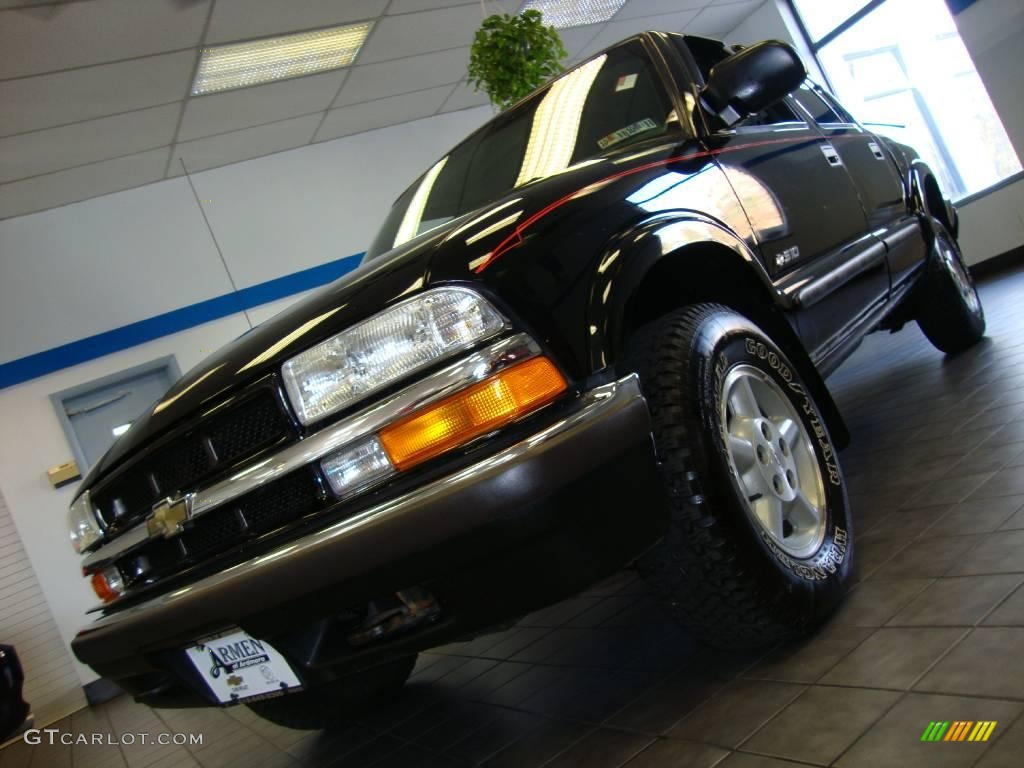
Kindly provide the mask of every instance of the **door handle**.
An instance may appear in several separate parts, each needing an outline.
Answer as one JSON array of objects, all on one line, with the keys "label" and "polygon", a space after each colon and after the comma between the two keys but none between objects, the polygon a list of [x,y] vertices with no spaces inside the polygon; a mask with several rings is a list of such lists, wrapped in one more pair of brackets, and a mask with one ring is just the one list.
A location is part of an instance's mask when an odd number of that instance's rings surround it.
[{"label": "door handle", "polygon": [[885,161],[885,156],[883,152],[879,146],[876,142],[869,142],[868,147],[876,159]]},{"label": "door handle", "polygon": [[826,159],[830,165],[838,167],[843,165],[840,155],[831,144],[826,143],[821,145],[821,149]]}]

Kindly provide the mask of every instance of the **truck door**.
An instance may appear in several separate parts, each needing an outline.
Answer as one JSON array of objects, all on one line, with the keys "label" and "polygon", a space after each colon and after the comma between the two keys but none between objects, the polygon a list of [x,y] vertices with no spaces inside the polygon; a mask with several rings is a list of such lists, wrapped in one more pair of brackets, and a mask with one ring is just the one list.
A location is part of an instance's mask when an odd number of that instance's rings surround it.
[{"label": "truck door", "polygon": [[[728,129],[713,129],[705,137],[705,143],[728,177],[750,221],[767,269],[778,287],[793,299],[796,328],[814,360],[825,357],[851,334],[869,306],[886,298],[889,286],[884,245],[871,234],[858,191],[832,143],[790,97]],[[682,35],[673,39],[691,55],[702,85],[713,65],[730,54],[720,42]]]},{"label": "truck door", "polygon": [[828,94],[808,81],[792,95],[800,106],[832,143],[847,169],[862,201],[870,230],[886,243],[893,288],[912,274],[912,268],[921,263],[923,248],[918,220],[907,210],[902,179],[882,140],[863,128]]}]

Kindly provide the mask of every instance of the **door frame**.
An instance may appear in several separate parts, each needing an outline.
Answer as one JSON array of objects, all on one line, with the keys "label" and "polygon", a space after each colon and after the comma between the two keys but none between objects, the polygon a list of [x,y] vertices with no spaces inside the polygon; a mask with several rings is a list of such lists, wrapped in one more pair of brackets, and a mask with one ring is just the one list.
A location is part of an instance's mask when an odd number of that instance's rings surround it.
[{"label": "door frame", "polygon": [[177,380],[182,376],[175,354],[165,356],[85,382],[49,395],[59,423],[64,433],[74,458],[78,465],[80,474],[84,475],[88,468],[84,452],[81,447],[73,426],[66,412],[65,402],[94,390],[109,386],[125,379],[133,378],[165,369],[169,372],[172,382]]}]

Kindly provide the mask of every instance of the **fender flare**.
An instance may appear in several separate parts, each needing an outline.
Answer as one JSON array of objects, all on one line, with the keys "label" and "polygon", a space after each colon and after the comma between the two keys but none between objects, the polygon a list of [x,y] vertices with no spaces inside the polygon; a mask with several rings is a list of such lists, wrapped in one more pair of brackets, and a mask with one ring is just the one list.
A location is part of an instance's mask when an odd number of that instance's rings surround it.
[{"label": "fender flare", "polygon": [[[837,448],[849,443],[848,429],[821,375],[782,312],[795,306],[792,297],[775,285],[760,259],[745,240],[716,220],[694,211],[662,212],[644,220],[612,239],[596,264],[591,276],[587,307],[588,347],[591,370],[598,371],[619,364],[627,342],[629,310],[637,294],[656,266],[665,264],[667,259],[705,259],[710,249],[730,261],[722,267],[733,273],[738,269],[750,277],[749,284],[757,286],[759,317],[752,318],[756,323],[771,315],[773,322],[765,330],[773,335],[791,359],[819,405]],[[685,295],[680,297],[679,307],[693,300]],[[691,296],[700,296],[697,286]],[[737,310],[744,311],[744,306],[738,303]],[[755,307],[746,306],[747,314]]]},{"label": "fender flare", "polygon": [[[937,176],[926,162],[918,157],[911,161],[908,173],[908,205],[913,212],[928,218],[936,218],[956,238],[958,237],[959,223],[958,211],[949,199],[942,195],[941,189],[938,185]],[[927,186],[929,179],[934,184],[939,196],[940,200],[930,202],[927,192]]]}]

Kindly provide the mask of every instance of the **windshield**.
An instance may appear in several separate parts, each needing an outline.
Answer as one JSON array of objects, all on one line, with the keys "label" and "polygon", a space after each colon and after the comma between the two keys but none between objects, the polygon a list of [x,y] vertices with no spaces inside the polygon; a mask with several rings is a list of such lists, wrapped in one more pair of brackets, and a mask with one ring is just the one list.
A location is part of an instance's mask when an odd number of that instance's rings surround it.
[{"label": "windshield", "polygon": [[455,218],[480,207],[533,180],[556,174],[571,166],[636,142],[664,134],[670,126],[677,127],[671,99],[639,40],[633,39],[596,57],[565,74],[528,99],[486,124],[435,164],[398,198],[367,254],[369,260]]}]

